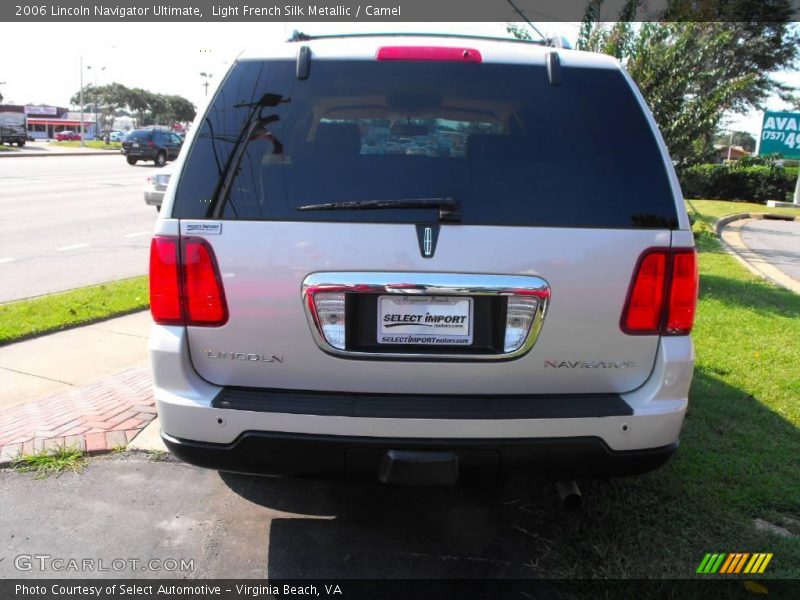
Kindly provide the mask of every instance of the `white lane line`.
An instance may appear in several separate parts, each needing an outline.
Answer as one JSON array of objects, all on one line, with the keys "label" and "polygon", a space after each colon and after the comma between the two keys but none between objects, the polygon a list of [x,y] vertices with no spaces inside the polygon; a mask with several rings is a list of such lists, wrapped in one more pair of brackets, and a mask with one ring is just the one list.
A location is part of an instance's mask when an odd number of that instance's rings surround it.
[{"label": "white lane line", "polygon": [[76,244],[62,247],[55,249],[58,251],[68,251],[86,247],[90,246],[90,244],[88,243],[79,243],[81,244]]},{"label": "white lane line", "polygon": [[0,258],[0,264],[5,263],[11,262],[15,260],[14,258]]},{"label": "white lane line", "polygon": [[147,235],[151,235],[153,233],[150,231],[139,231],[141,232],[137,232],[129,234],[124,235],[125,238],[130,238],[143,236]]}]

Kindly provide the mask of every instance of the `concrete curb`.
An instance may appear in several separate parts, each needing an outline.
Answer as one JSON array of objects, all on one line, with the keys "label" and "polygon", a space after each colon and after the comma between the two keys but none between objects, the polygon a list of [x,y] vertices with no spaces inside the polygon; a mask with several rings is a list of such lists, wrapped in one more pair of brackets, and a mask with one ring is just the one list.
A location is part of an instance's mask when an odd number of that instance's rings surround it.
[{"label": "concrete curb", "polygon": [[800,221],[800,216],[784,215],[778,215],[767,213],[736,213],[716,220],[713,228],[716,235],[721,242],[724,249],[742,264],[748,271],[757,276],[787,290],[800,294],[800,282],[784,273],[777,268],[767,263],[757,265],[747,259],[746,255],[751,252],[744,242],[740,234],[741,224],[730,225],[740,221],[751,219],[768,219],[792,221]]},{"label": "concrete curb", "polygon": [[800,216],[784,215],[769,213],[738,213],[726,216],[716,220],[713,227],[715,234],[719,237],[723,228],[730,223],[738,220],[753,219],[762,219],[791,220],[800,221]]}]

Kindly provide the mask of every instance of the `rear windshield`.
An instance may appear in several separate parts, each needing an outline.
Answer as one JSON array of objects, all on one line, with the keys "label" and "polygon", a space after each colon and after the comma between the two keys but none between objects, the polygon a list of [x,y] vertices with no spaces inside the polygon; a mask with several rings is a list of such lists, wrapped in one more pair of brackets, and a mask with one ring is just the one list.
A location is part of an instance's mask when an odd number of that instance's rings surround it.
[{"label": "rear windshield", "polygon": [[676,209],[662,155],[641,108],[622,74],[616,70],[563,68],[560,86],[550,85],[544,66],[436,62],[312,61],[308,79],[297,80],[295,61],[245,61],[234,65],[201,123],[180,179],[173,216],[180,218],[214,218],[252,220],[381,222],[421,222],[438,219],[438,210],[427,208],[356,211],[297,211],[300,206],[332,202],[412,200],[422,198],[453,198],[460,204],[463,224],[628,228],[677,226]]},{"label": "rear windshield", "polygon": [[143,140],[150,139],[153,132],[149,130],[137,130],[128,134],[128,140]]}]

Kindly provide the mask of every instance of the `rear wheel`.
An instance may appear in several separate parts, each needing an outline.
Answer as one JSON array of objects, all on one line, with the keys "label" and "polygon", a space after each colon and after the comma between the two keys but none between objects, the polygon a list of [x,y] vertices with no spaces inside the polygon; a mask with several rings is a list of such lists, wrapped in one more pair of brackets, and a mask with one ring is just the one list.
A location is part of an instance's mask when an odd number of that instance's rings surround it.
[{"label": "rear wheel", "polygon": [[25,145],[25,141],[21,141],[17,142],[18,147],[23,147]]},{"label": "rear wheel", "polygon": [[163,167],[166,163],[167,162],[166,157],[166,153],[162,151],[160,151],[157,155],[156,159],[155,160],[155,165],[158,167]]},{"label": "rear wheel", "polygon": [[139,161],[135,158],[131,157],[127,157],[127,163],[130,165],[137,165],[135,164]]}]

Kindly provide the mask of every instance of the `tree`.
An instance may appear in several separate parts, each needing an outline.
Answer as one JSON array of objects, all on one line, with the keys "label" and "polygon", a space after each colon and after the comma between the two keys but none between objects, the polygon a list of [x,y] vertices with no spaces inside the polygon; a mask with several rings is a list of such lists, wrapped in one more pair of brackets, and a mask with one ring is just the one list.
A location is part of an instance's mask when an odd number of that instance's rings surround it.
[{"label": "tree", "polygon": [[[184,122],[193,120],[196,114],[194,105],[182,96],[157,94],[141,88],[129,88],[117,82],[95,88],[89,85],[84,88],[84,102],[95,102],[102,112],[101,118],[108,142],[114,117],[127,112],[133,113],[139,126],[158,124],[171,125],[177,122]],[[77,93],[70,99],[73,104],[79,103],[81,94]]]},{"label": "tree", "polygon": [[577,45],[579,49],[610,54],[621,61],[642,92],[658,124],[673,159],[683,164],[705,161],[713,151],[713,139],[725,112],[741,113],[754,108],[762,108],[765,100],[774,92],[787,101],[793,98],[791,89],[772,78],[774,72],[795,67],[799,37],[797,27],[789,23],[792,16],[791,0],[671,0],[658,21],[632,25],[643,0],[629,0],[624,4],[617,23],[605,25],[597,22],[604,0],[591,0],[585,12]]}]

